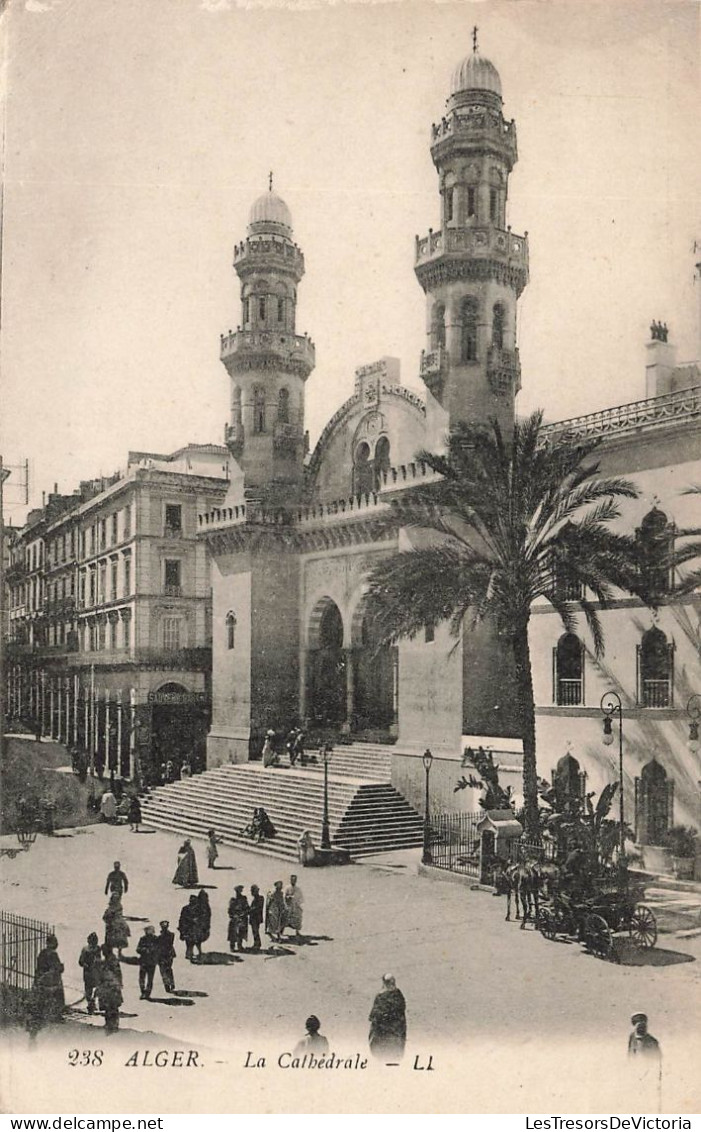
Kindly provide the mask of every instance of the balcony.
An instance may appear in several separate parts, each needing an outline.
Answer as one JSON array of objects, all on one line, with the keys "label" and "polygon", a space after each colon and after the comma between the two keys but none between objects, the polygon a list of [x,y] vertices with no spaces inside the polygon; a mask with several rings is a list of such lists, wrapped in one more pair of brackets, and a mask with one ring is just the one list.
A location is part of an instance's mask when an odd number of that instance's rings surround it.
[{"label": "balcony", "polygon": [[562,421],[545,426],[544,435],[576,441],[593,437],[617,436],[625,433],[646,431],[675,425],[697,427],[701,416],[701,385],[669,394],[630,403]]},{"label": "balcony", "polygon": [[491,147],[508,160],[512,166],[517,160],[516,128],[513,121],[507,122],[500,113],[485,106],[455,109],[431,128],[431,146],[434,157],[441,157],[447,148],[454,148],[456,143],[471,146]]},{"label": "balcony", "polygon": [[244,425],[240,422],[234,422],[233,424],[226,426],[224,441],[227,446],[234,457],[240,456],[243,450],[245,437]]},{"label": "balcony", "polygon": [[513,285],[520,295],[528,280],[528,237],[516,235],[510,231],[497,228],[491,224],[481,225],[472,224],[462,228],[448,228],[442,232],[430,230],[427,236],[422,238],[416,237],[415,254],[415,270],[420,283],[425,289],[433,283],[452,277],[450,265],[462,266],[467,259],[475,261],[478,274],[488,272],[498,275],[500,279]]},{"label": "balcony", "polygon": [[448,365],[448,354],[443,346],[430,351],[422,351],[420,362],[420,375],[429,390],[434,396],[439,397],[442,391],[444,381],[447,375]]},{"label": "balcony", "polygon": [[234,248],[234,266],[236,270],[275,269],[290,272],[299,280],[304,273],[304,257],[299,247],[288,240],[271,236],[248,237]]},{"label": "balcony", "polygon": [[165,525],[163,535],[164,538],[169,539],[177,539],[179,540],[183,538],[183,531],[181,527],[176,527],[168,525]]},{"label": "balcony", "polygon": [[236,332],[221,336],[221,359],[231,373],[270,367],[306,378],[315,366],[315,348],[313,342],[306,336],[295,335],[285,332],[236,330]]},{"label": "balcony", "polygon": [[273,445],[275,449],[293,451],[299,445],[304,445],[305,435],[296,424],[288,422],[280,421],[275,421],[273,425]]},{"label": "balcony", "polygon": [[168,649],[161,647],[148,647],[144,646],[134,650],[133,658],[135,663],[150,667],[186,670],[207,671],[211,669],[212,658],[211,647],[206,646],[174,649]]},{"label": "balcony", "polygon": [[487,377],[491,388],[497,395],[514,394],[521,388],[521,371],[518,348],[511,351],[492,345],[487,352]]},{"label": "balcony", "polygon": [[183,588],[181,584],[164,584],[164,595],[168,597],[183,597]]},{"label": "balcony", "polygon": [[659,679],[645,678],[640,680],[640,702],[643,707],[652,708],[665,708],[670,707],[672,703],[671,680],[667,678]]},{"label": "balcony", "polygon": [[558,706],[577,706],[582,704],[583,700],[583,683],[581,679],[562,678],[558,678],[557,682],[556,697],[556,702]]}]

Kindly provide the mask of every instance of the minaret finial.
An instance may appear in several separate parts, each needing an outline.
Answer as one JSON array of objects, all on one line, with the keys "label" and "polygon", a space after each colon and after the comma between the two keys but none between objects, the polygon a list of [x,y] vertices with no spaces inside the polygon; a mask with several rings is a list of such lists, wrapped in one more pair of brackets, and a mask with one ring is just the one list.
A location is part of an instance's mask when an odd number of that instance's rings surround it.
[{"label": "minaret finial", "polygon": [[478,49],[477,34],[478,36],[478,27],[476,24],[473,28],[473,52],[477,53]]},{"label": "minaret finial", "polygon": [[269,176],[269,191],[272,192],[273,186],[273,173],[274,172],[270,171]]}]

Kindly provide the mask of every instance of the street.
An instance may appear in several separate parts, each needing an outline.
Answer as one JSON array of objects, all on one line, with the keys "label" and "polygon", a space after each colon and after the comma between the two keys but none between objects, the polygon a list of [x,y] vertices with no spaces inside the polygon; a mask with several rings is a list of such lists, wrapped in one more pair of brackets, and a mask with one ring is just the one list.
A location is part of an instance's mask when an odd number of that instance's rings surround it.
[{"label": "street", "polygon": [[[419,850],[341,868],[298,870],[305,903],[302,945],[290,943],[234,957],[228,952],[226,908],[235,884],[257,883],[263,892],[290,876],[287,864],[222,846],[217,870],[207,870],[204,842],[195,841],[201,883],[209,887],[213,925],[202,964],[189,965],[177,936],[178,915],[190,893],[172,885],[179,839],[173,835],[100,825],[39,837],[31,850],[2,865],[2,908],[49,921],[58,935],[67,1004],[79,1003],[83,984],[76,959],[89,931],[103,932],[104,879],[117,859],[130,879],[123,907],[133,932],[123,965],[124,995],[120,1035],[106,1038],[101,1021],[82,1013],[57,1031],[41,1033],[32,1051],[26,1033],[12,1033],[13,1069],[2,1085],[11,1107],[27,1087],[38,1097],[35,1065],[41,1064],[47,1111],[59,1111],[58,1097],[70,1108],[87,1088],[89,1111],[187,1111],[201,1103],[215,1111],[255,1111],[258,1103],[276,1110],[266,1091],[284,1086],[288,1111],[326,1111],[321,1097],[295,1101],[306,1074],[277,1068],[277,1057],[303,1037],[305,1017],[314,1012],[335,1053],[367,1057],[367,1017],[383,973],[392,972],[408,1001],[408,1044],[402,1067],[336,1071],[331,1089],[357,1095],[355,1111],[428,1111],[437,1104],[447,1111],[545,1111],[624,1111],[625,1053],[631,1013],[644,1009],[664,1051],[665,1087],[664,1111],[696,1111],[694,1058],[698,1066],[699,939],[661,935],[654,952],[640,956],[624,950],[621,965],[597,960],[573,942],[547,942],[535,930],[504,921],[505,902],[486,892],[416,874]],[[153,1001],[140,1001],[134,949],[145,923],[166,919],[176,931],[175,996],[166,995],[157,973]],[[136,1049],[200,1049],[206,1070],[136,1064],[121,1069]],[[69,1065],[68,1049],[106,1049],[107,1068]],[[367,1081],[382,1082],[382,1096],[374,1103]],[[128,1074],[129,1104],[118,1090],[122,1072]],[[35,1098],[27,1107],[11,1111],[43,1111]],[[325,1091],[332,1076],[322,1069]],[[168,1089],[161,1093],[166,1067]]]}]

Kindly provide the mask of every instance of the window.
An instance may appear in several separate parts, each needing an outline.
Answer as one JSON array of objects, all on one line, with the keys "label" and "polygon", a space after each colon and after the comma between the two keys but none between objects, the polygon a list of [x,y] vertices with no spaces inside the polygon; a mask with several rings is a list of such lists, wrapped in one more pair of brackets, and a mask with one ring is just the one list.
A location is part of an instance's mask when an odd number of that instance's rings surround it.
[{"label": "window", "polygon": [[461,307],[461,362],[472,362],[477,360],[478,350],[478,302],[474,296],[469,296],[463,300]]},{"label": "window", "polygon": [[104,602],[106,599],[106,585],[107,565],[104,561],[99,564],[98,602]]},{"label": "window", "polygon": [[641,643],[638,647],[638,701],[642,706],[650,708],[671,707],[673,699],[673,647],[659,628],[653,627],[643,635]]},{"label": "window", "polygon": [[266,415],[265,390],[260,387],[256,386],[253,391],[253,431],[257,434],[265,433]]},{"label": "window", "polygon": [[475,187],[471,186],[467,190],[467,213],[468,217],[472,217],[476,216],[476,191]]},{"label": "window", "polygon": [[118,512],[113,512],[111,519],[111,540],[112,544],[116,544],[118,541]]},{"label": "window", "polygon": [[163,619],[163,647],[167,650],[176,650],[180,648],[180,641],[181,619],[168,617]]},{"label": "window", "polygon": [[243,306],[242,315],[244,327],[248,324],[250,319],[250,301],[247,297],[243,299]]},{"label": "window", "polygon": [[654,758],[642,767],[640,777],[635,779],[635,840],[641,844],[664,845],[666,835],[673,822],[674,796],[674,782],[669,778],[663,766]]},{"label": "window", "polygon": [[182,534],[182,509],[181,505],[166,504],[165,509],[165,535],[178,536]]},{"label": "window", "polygon": [[354,468],[353,491],[355,495],[364,495],[370,493],[373,489],[373,468],[370,458],[370,450],[369,446],[366,442],[362,442],[358,447],[356,451],[354,463]]},{"label": "window", "polygon": [[81,572],[80,579],[80,589],[79,594],[80,606],[83,607],[85,606],[86,593],[86,576],[84,572]]},{"label": "window", "polygon": [[131,554],[125,554],[123,562],[124,568],[124,596],[128,596],[132,593],[131,574]]},{"label": "window", "polygon": [[495,188],[490,188],[490,219],[492,222],[496,222],[498,218],[498,190]]},{"label": "window", "polygon": [[97,580],[96,569],[94,566],[90,568],[90,588],[89,592],[90,596],[90,604],[91,606],[96,604],[97,596]]},{"label": "window", "polygon": [[500,350],[504,349],[504,333],[505,311],[503,304],[497,303],[493,307],[492,330],[492,345]]},{"label": "window", "polygon": [[118,561],[116,557],[111,559],[110,568],[110,599],[114,601],[117,597],[118,575]]},{"label": "window", "polygon": [[106,625],[104,620],[100,619],[98,623],[97,648],[99,651],[103,651],[106,646]]},{"label": "window", "polygon": [[235,640],[236,618],[234,613],[230,611],[226,617],[226,627],[227,649],[232,651],[235,647]]},{"label": "window", "polygon": [[130,505],[124,508],[124,527],[123,534],[125,540],[131,537],[131,507]]},{"label": "window", "polygon": [[260,296],[258,302],[258,308],[259,320],[264,323],[266,316],[266,299],[264,296]]},{"label": "window", "polygon": [[279,323],[284,323],[285,303],[284,298],[279,297],[277,301],[277,319]]},{"label": "window", "polygon": [[86,532],[81,530],[80,535],[80,556],[82,560],[86,557]]},{"label": "window", "polygon": [[378,440],[375,448],[374,469],[374,480],[375,490],[379,490],[384,481],[384,474],[391,468],[390,451],[390,444],[389,439],[385,436],[381,436]]},{"label": "window", "polygon": [[164,567],[164,581],[165,593],[171,596],[179,596],[181,592],[181,564],[180,560],[165,560]]},{"label": "window", "polygon": [[100,549],[105,549],[106,545],[107,531],[107,519],[102,519],[100,523]]},{"label": "window", "polygon": [[118,622],[116,618],[110,620],[109,624],[110,626],[110,641],[109,645],[110,649],[115,650],[118,648],[117,634],[118,626]]},{"label": "window", "polygon": [[645,584],[651,598],[660,597],[668,591],[671,581],[671,556],[674,544],[673,528],[664,512],[654,507],[643,519],[636,533],[642,572]]},{"label": "window", "polygon": [[445,190],[445,222],[449,223],[453,220],[454,208],[454,191],[452,187]]},{"label": "window", "polygon": [[433,307],[431,337],[431,349],[437,349],[445,346],[445,309],[444,304],[438,303]]},{"label": "window", "polygon": [[584,701],[583,692],[584,656],[582,644],[574,634],[568,633],[561,636],[554,651],[555,703],[559,706],[572,706],[581,705]]},{"label": "window", "polygon": [[285,386],[279,390],[278,397],[278,407],[277,418],[279,423],[289,423],[289,391]]}]

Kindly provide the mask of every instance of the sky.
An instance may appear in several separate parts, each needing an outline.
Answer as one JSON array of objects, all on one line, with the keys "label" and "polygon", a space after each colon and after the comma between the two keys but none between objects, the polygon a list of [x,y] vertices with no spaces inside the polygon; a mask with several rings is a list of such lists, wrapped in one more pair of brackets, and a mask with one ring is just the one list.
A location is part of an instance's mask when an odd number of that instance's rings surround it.
[{"label": "sky", "polygon": [[[480,50],[501,72],[505,116],[517,121],[519,161],[510,180],[508,221],[515,232],[529,234],[531,279],[518,308],[523,387],[516,406],[521,414],[541,405],[554,420],[645,397],[645,344],[653,317],[666,321],[680,361],[699,358],[699,282],[694,283],[695,241],[701,240],[698,146],[699,8],[685,0],[504,0],[462,3],[409,0],[381,3],[239,4],[226,0],[11,0],[4,14],[4,114],[0,452],[8,465],[30,460],[30,505],[40,504],[42,491],[71,491],[80,481],[124,467],[129,449],[169,452],[189,442],[221,444],[229,406],[228,378],[219,358],[219,336],[241,320],[232,246],[244,238],[250,205],[267,187],[268,172],[292,211],[295,238],[305,253],[306,274],[299,288],[297,330],[315,340],[317,365],[307,384],[307,423],[313,445],[325,422],[353,390],[354,368],[390,354],[400,358],[403,384],[421,389],[417,366],[425,338],[425,297],[413,274],[414,236],[439,227],[438,181],[430,156],[430,125],[442,116],[453,68],[471,49],[472,24],[478,24]],[[6,521],[20,523],[26,513],[16,471],[5,487]]]}]

